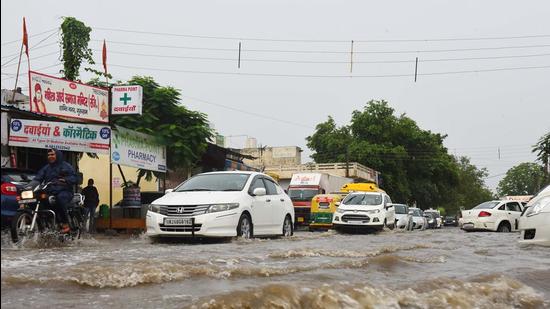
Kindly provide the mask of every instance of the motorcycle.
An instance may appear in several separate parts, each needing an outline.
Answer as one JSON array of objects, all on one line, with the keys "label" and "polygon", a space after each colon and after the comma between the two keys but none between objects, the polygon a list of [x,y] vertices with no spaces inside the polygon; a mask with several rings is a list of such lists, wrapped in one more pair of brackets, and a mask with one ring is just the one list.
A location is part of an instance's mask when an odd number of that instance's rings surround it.
[{"label": "motorcycle", "polygon": [[[33,190],[22,190],[17,198],[19,207],[12,221],[10,232],[12,240],[15,243],[25,238],[30,238],[36,233],[45,233],[49,231],[58,231],[60,227],[59,223],[56,219],[56,214],[53,209],[56,205],[56,197],[47,193],[47,188],[54,183],[52,182],[37,185]],[[65,234],[60,234],[60,241],[79,239],[84,228],[84,198],[81,194],[76,193],[68,207],[67,211],[69,220],[70,232]]]}]

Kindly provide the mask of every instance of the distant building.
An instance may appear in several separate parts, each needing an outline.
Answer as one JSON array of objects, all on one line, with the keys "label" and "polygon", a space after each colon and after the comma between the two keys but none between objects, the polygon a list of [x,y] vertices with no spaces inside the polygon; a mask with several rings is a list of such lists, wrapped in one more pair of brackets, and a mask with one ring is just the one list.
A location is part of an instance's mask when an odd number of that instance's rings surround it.
[{"label": "distant building", "polygon": [[254,157],[256,159],[243,159],[244,163],[261,169],[266,167],[277,166],[292,166],[301,165],[301,155],[302,149],[297,146],[285,146],[283,147],[263,147],[245,148],[240,151],[240,153]]}]

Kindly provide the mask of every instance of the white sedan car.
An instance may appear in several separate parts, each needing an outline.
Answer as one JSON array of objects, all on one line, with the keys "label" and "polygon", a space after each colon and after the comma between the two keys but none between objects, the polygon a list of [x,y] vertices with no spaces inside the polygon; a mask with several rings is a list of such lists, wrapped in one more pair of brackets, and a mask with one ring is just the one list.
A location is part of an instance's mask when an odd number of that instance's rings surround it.
[{"label": "white sedan car", "polygon": [[164,196],[152,202],[146,215],[147,235],[154,238],[175,236],[220,237],[226,237],[239,236],[245,238],[263,235],[278,235],[289,236],[293,234],[294,210],[291,200],[280,186],[268,175],[256,172],[229,171],[199,174],[189,179]]},{"label": "white sedan car", "polygon": [[517,231],[518,227],[519,219],[523,210],[520,202],[516,201],[505,200],[501,201],[489,201],[478,205],[470,210],[462,210],[462,229],[466,231],[489,231],[504,232]]},{"label": "white sedan car", "polygon": [[382,230],[385,225],[392,230],[395,226],[395,211],[391,200],[387,194],[380,192],[357,192],[347,195],[336,210],[332,222],[335,230],[353,229],[354,230]]},{"label": "white sedan car", "polygon": [[413,222],[412,227],[410,228],[415,229],[425,230],[427,228],[428,222],[427,224],[427,219],[424,217],[422,212],[419,208],[415,208],[411,207],[409,210],[412,216]]},{"label": "white sedan car", "polygon": [[519,229],[521,233],[519,243],[523,245],[532,244],[536,244],[546,246],[550,246],[550,186],[547,187],[530,200],[525,211],[520,218],[519,223]]}]

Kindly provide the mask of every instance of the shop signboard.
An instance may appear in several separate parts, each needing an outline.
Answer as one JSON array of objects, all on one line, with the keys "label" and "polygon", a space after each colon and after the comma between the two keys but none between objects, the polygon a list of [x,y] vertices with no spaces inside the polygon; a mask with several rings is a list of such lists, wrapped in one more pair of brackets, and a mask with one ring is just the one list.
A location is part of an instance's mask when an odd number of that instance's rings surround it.
[{"label": "shop signboard", "polygon": [[108,123],[108,90],[43,74],[37,72],[29,71],[29,78],[30,110],[36,113],[77,119],[85,121],[90,121]]},{"label": "shop signboard", "polygon": [[95,125],[70,123],[20,119],[11,119],[10,126],[9,145],[19,147],[57,149],[64,151],[97,153],[100,154],[109,154],[109,142],[111,131],[109,127],[101,125]]},{"label": "shop signboard", "polygon": [[161,172],[166,172],[166,150],[165,146],[159,145],[152,136],[127,129],[117,126],[113,133],[111,148],[111,162],[114,164],[118,164],[132,167]]},{"label": "shop signboard", "polygon": [[117,115],[142,114],[142,91],[143,93],[142,86],[138,85],[130,85],[126,86],[116,86],[112,87],[112,115]]}]

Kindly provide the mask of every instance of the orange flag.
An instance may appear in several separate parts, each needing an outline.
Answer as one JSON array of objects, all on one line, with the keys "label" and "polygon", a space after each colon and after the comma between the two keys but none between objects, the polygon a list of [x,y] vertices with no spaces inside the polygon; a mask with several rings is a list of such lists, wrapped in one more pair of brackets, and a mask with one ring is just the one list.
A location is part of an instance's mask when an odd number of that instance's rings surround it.
[{"label": "orange flag", "polygon": [[25,17],[23,17],[23,44],[25,47],[25,52],[28,58],[29,56],[29,55],[28,48],[29,50],[28,43],[28,36],[26,26]]},{"label": "orange flag", "polygon": [[107,73],[107,66],[106,62],[107,60],[107,56],[106,43],[104,39],[104,41],[102,53],[102,60],[105,73],[106,75]]}]

